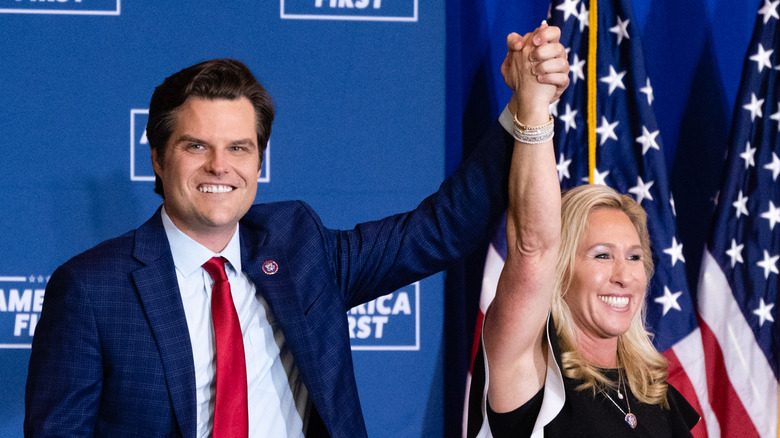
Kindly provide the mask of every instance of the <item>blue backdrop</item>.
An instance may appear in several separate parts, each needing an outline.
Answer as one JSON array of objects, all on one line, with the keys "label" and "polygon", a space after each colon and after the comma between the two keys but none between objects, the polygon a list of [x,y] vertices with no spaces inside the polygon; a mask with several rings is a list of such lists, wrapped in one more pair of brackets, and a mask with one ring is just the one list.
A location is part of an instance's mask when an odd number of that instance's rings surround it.
[{"label": "blue backdrop", "polygon": [[[245,61],[274,97],[277,109],[268,158],[258,190],[258,202],[300,198],[312,204],[331,228],[351,228],[355,223],[412,208],[436,188],[503,107],[509,95],[497,69],[505,53],[505,33],[531,31],[547,14],[548,2],[542,0],[469,2],[457,0],[265,0],[159,2],[146,0],[0,0],[0,247],[5,255],[0,275],[0,437],[21,436],[24,385],[31,338],[49,274],[71,256],[141,224],[161,202],[153,192],[148,146],[143,135],[147,105],[154,87],[173,72],[207,58],[230,57]],[[634,7],[642,28],[649,73],[653,76],[658,120],[666,146],[690,270],[696,270],[707,228],[700,226],[717,187],[743,60],[760,0],[637,0]],[[439,274],[396,292],[388,299],[354,310],[353,354],[370,437],[459,436],[464,380],[476,309],[474,286],[482,279],[480,252],[446,274]],[[700,160],[697,176],[673,166],[683,158]]]}]

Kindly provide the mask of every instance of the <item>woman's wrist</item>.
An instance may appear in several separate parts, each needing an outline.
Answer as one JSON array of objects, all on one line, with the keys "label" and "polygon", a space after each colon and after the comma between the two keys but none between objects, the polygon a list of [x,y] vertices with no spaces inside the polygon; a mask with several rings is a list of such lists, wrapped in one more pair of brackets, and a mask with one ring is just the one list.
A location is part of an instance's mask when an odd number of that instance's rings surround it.
[{"label": "woman's wrist", "polygon": [[[531,125],[523,123],[518,117],[517,114],[514,118],[513,137],[519,142],[529,144],[540,144],[552,140],[554,133],[554,118],[547,112],[546,120],[542,123]],[[537,115],[532,118],[537,121]]]}]

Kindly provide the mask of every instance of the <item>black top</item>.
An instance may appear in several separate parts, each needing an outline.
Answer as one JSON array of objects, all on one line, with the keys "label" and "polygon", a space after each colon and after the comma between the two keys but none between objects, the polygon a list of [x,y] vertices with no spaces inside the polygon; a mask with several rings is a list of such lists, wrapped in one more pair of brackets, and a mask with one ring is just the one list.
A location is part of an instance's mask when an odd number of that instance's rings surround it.
[{"label": "black top", "polygon": [[[699,415],[678,391],[672,385],[668,385],[667,398],[671,409],[664,409],[659,406],[640,403],[634,396],[627,384],[623,399],[619,398],[615,389],[608,389],[594,396],[591,388],[580,392],[575,389],[581,382],[563,376],[566,400],[560,413],[544,429],[544,437],[691,437],[690,429],[699,421]],[[511,412],[498,414],[491,410],[488,402],[487,414],[491,432],[495,438],[506,437],[526,437],[530,435],[542,405],[544,386],[536,395],[523,405]],[[549,326],[556,357],[560,365],[560,354],[554,328],[551,323]],[[630,403],[630,412],[636,417],[637,424],[635,429],[631,428],[625,419]],[[618,369],[606,369],[603,374],[614,381],[618,380]]]}]

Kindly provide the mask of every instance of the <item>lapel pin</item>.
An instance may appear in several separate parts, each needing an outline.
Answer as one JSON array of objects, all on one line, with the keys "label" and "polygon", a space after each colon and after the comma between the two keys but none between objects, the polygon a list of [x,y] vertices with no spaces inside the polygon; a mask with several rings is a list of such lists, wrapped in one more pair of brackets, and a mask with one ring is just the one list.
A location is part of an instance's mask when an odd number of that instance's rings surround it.
[{"label": "lapel pin", "polygon": [[263,263],[262,268],[264,273],[268,275],[272,275],[276,273],[278,270],[278,265],[276,262],[272,260],[268,260]]}]

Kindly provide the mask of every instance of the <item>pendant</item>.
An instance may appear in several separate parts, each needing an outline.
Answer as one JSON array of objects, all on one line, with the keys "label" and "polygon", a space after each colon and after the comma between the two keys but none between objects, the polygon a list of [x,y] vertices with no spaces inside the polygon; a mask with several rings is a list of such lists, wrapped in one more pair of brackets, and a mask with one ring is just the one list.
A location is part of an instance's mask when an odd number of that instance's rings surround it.
[{"label": "pendant", "polygon": [[635,429],[637,425],[637,420],[634,414],[630,413],[629,413],[625,416],[625,420],[628,425],[633,429]]}]

